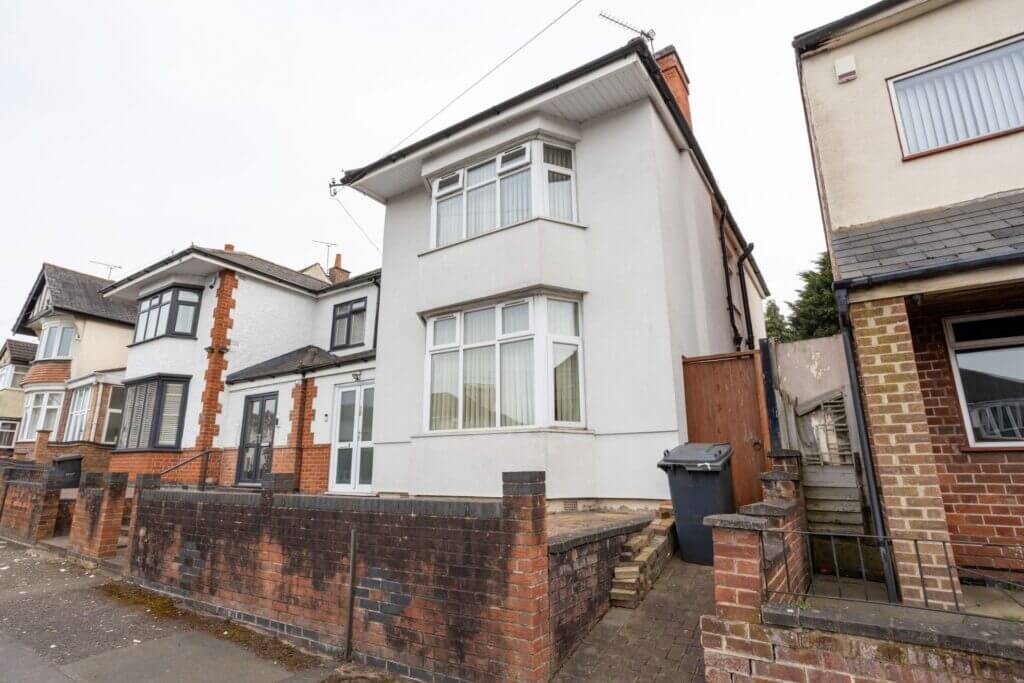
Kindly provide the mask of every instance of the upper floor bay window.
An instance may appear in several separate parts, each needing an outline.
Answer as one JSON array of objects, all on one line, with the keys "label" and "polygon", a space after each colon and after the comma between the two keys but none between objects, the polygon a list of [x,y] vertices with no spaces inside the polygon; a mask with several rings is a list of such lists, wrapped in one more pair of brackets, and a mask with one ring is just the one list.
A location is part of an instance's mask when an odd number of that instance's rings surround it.
[{"label": "upper floor bay window", "polygon": [[24,416],[22,423],[21,440],[33,440],[38,430],[48,430],[52,432],[56,427],[63,399],[63,392],[55,391],[53,392],[37,392],[26,395]]},{"label": "upper floor bay window", "polygon": [[1024,446],[1024,311],[976,316],[946,319],[946,335],[962,411],[965,418],[969,442],[973,446]]},{"label": "upper floor bay window", "polygon": [[23,365],[11,364],[0,366],[0,389],[15,388],[19,388],[21,383],[27,371],[27,367]]},{"label": "upper floor bay window", "polygon": [[574,151],[564,146],[536,140],[507,149],[496,156],[448,173],[433,181],[432,247],[440,247],[483,234],[489,231],[540,216],[569,221],[576,221]]},{"label": "upper floor bay window", "polygon": [[331,350],[360,345],[364,342],[367,306],[367,299],[363,298],[335,305],[333,311],[331,341]]},{"label": "upper floor bay window", "polygon": [[548,425],[582,426],[584,422],[579,302],[538,296],[438,316],[429,320],[427,330],[427,430],[493,429]]},{"label": "upper floor bay window", "polygon": [[139,311],[134,338],[135,343],[141,342],[163,336],[195,337],[202,289],[175,286],[147,296],[139,301]]},{"label": "upper floor bay window", "polygon": [[75,327],[69,323],[55,323],[50,325],[43,325],[40,342],[37,351],[36,360],[61,359],[70,358],[71,345],[75,335]]},{"label": "upper floor bay window", "polygon": [[126,385],[120,434],[117,449],[175,449],[180,448],[188,385],[188,378],[163,376]]},{"label": "upper floor bay window", "polygon": [[890,80],[889,84],[904,154],[910,156],[1024,128],[1024,38],[1019,36],[1000,43]]},{"label": "upper floor bay window", "polygon": [[71,395],[64,435],[64,441],[80,441],[84,439],[85,435],[86,421],[90,399],[92,395],[92,386],[85,386],[74,390]]}]

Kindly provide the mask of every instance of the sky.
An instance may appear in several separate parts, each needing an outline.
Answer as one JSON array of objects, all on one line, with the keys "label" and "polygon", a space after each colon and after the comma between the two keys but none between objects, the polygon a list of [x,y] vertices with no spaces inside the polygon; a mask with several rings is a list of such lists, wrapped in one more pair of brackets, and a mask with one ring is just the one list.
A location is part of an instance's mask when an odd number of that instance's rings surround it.
[{"label": "sky", "polygon": [[[226,243],[297,269],[325,259],[325,248],[312,240],[333,241],[354,274],[379,266],[384,207],[346,188],[339,197],[368,235],[368,239],[327,192],[330,178],[381,157],[446,103],[574,2],[519,0],[511,12],[497,3],[448,0],[444,3],[323,1],[257,2],[146,0],[119,2],[0,0],[0,251],[6,255],[0,274],[0,336],[12,327],[43,261],[106,277],[108,269],[91,261],[118,265],[114,280],[194,243],[218,248]],[[674,44],[689,74],[695,134],[778,302],[794,299],[802,269],[825,247],[791,43],[792,36],[861,8],[868,0],[674,0],[640,3],[623,0],[585,0],[576,8],[419,133],[417,139],[620,46],[635,36],[597,16],[602,11],[656,31],[655,49]]]}]

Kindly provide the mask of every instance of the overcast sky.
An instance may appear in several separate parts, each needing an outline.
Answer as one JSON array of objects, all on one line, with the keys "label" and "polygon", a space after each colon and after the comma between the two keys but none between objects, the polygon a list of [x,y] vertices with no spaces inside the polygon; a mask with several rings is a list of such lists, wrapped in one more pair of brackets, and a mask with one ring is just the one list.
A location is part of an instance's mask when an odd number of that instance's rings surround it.
[{"label": "overcast sky", "polygon": [[[357,273],[379,265],[379,254],[327,193],[328,180],[342,170],[373,161],[573,2],[521,0],[508,12],[495,3],[448,0],[444,2],[179,2],[175,1],[63,2],[0,0],[0,221],[4,259],[0,275],[0,335],[12,326],[43,260],[105,277],[106,269],[91,260],[121,265],[115,279],[193,243],[217,247],[227,243],[295,268],[324,260],[324,249],[311,240],[337,241],[348,268]],[[860,8],[867,0],[747,0],[636,2],[621,0],[587,0],[419,134],[418,138],[626,43],[633,35],[597,17],[602,10],[657,32],[655,48],[675,44],[689,73],[695,133],[778,301],[790,300],[799,284],[797,275],[824,246],[791,44],[792,36]],[[381,242],[383,207],[346,189],[341,198],[377,244]]]}]

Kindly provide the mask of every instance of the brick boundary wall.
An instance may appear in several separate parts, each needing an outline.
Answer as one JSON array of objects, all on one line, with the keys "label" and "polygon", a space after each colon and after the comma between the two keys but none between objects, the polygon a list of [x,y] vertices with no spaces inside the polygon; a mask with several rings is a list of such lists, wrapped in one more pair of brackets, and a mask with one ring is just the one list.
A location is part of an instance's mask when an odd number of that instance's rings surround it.
[{"label": "brick boundary wall", "polygon": [[123,519],[128,476],[124,473],[113,473],[107,474],[89,473],[83,474],[79,490],[69,540],[69,550],[72,554],[95,560],[115,557]]},{"label": "brick boundary wall", "polygon": [[[942,321],[943,317],[968,311],[944,305],[940,310],[917,310],[910,313],[911,331],[940,489],[951,539],[984,543],[1024,545],[1024,453],[1001,449],[971,450],[956,388]],[[991,549],[982,555],[975,547],[953,545],[959,564],[986,567],[1024,569],[1024,561],[993,557]],[[1005,302],[989,302],[972,299],[972,313],[1006,308]]]},{"label": "brick boundary wall", "polygon": [[851,304],[850,315],[856,342],[856,351],[872,453],[875,462],[881,496],[903,600],[909,604],[925,605],[924,589],[930,606],[954,609],[959,597],[952,594],[960,589],[957,574],[948,572],[944,542],[950,539],[935,457],[929,431],[924,397],[912,340],[905,299],[897,297]]},{"label": "brick boundary wall", "polygon": [[32,542],[52,537],[57,520],[60,501],[59,479],[51,476],[51,468],[43,465],[0,466],[0,535],[26,542]]},{"label": "brick boundary wall", "polygon": [[474,501],[364,498],[294,494],[293,475],[267,475],[260,493],[208,492],[151,489],[152,477],[137,485],[130,560],[131,577],[142,585],[185,599],[190,605],[259,626],[311,646],[334,651],[342,647],[348,586],[350,528],[357,527],[356,578],[352,640],[355,659],[412,678],[435,681],[475,680],[546,681],[552,670],[544,473],[538,471],[503,474],[503,498],[499,501]]}]

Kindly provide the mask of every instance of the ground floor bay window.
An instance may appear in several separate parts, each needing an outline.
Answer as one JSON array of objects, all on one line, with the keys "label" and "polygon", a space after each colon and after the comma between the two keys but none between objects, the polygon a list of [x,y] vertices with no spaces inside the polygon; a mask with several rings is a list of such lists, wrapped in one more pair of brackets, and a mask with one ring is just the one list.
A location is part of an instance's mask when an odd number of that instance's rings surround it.
[{"label": "ground floor bay window", "polygon": [[584,415],[580,305],[578,301],[550,296],[533,296],[431,317],[427,324],[426,431],[507,429],[536,426],[583,427]]},{"label": "ground floor bay window", "polygon": [[29,441],[34,440],[37,430],[48,430],[52,432],[56,427],[64,395],[62,391],[41,391],[26,395],[25,402],[25,411],[22,423],[22,430],[20,440]]},{"label": "ground floor bay window", "polygon": [[177,376],[160,376],[127,384],[123,412],[121,419],[121,430],[117,445],[118,450],[180,449],[189,378]]}]

